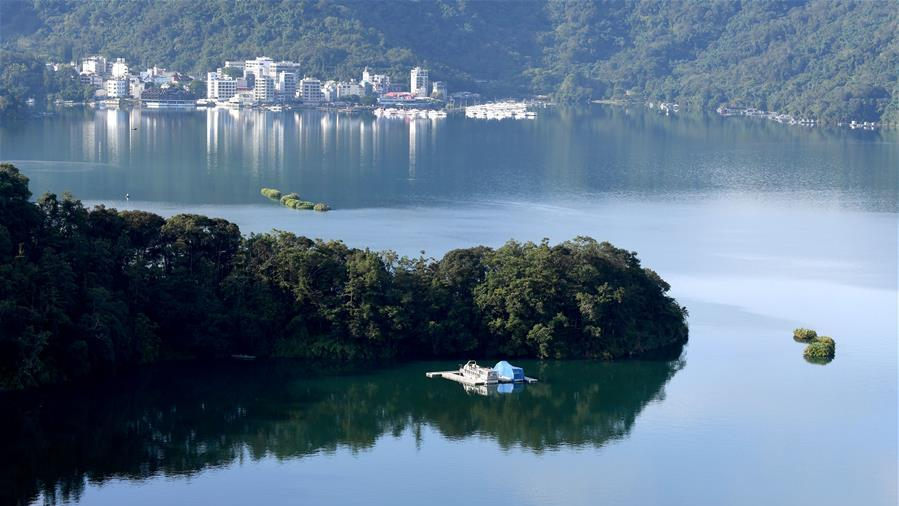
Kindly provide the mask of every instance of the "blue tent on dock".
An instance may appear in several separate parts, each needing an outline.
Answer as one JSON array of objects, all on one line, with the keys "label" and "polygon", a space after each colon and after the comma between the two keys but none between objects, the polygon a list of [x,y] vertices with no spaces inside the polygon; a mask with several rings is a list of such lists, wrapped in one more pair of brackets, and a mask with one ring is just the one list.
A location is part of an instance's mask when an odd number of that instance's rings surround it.
[{"label": "blue tent on dock", "polygon": [[496,371],[500,381],[513,382],[525,382],[525,377],[523,368],[514,366],[506,361],[500,361],[494,366],[494,370]]}]

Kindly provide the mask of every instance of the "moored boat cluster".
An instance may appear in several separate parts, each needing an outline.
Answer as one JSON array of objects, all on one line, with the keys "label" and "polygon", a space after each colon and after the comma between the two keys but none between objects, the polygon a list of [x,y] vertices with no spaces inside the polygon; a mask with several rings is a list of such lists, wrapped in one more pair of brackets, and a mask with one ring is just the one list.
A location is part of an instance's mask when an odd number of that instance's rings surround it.
[{"label": "moored boat cluster", "polygon": [[384,108],[380,107],[373,110],[374,115],[378,117],[391,118],[426,118],[430,119],[443,118],[447,118],[447,112],[443,110],[408,108]]},{"label": "moored boat cluster", "polygon": [[524,102],[503,101],[470,106],[465,108],[465,114],[467,118],[482,119],[494,119],[498,120],[507,119],[536,119],[536,112],[528,110],[528,104]]}]

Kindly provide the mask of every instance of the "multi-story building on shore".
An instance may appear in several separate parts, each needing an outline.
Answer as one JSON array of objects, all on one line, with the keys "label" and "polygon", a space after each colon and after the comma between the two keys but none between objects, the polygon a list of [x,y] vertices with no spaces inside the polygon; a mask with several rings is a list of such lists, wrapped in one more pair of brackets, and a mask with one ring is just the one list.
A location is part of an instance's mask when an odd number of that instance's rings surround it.
[{"label": "multi-story building on shore", "polygon": [[124,58],[117,58],[111,66],[110,72],[113,78],[118,79],[123,79],[129,77],[129,67],[127,63]]},{"label": "multi-story building on shore", "polygon": [[255,100],[260,103],[265,103],[275,101],[275,86],[274,79],[268,75],[256,76],[253,89]]},{"label": "multi-story building on shore", "polygon": [[269,75],[275,78],[282,72],[291,73],[295,75],[299,75],[300,67],[298,63],[289,61],[280,61],[271,63],[269,67]]},{"label": "multi-story building on shore", "polygon": [[446,101],[448,97],[448,92],[447,87],[445,82],[441,81],[434,81],[431,94],[431,97],[439,100]]},{"label": "multi-story building on shore", "polygon": [[126,79],[112,79],[105,81],[104,85],[106,93],[106,97],[112,99],[125,98],[129,96],[129,81]]},{"label": "multi-story building on shore", "polygon": [[267,76],[271,77],[270,68],[274,62],[271,58],[265,57],[257,57],[255,60],[246,60],[244,67],[244,75],[253,74],[256,79],[263,76]]},{"label": "multi-story building on shore", "polygon": [[236,94],[238,82],[230,77],[221,75],[217,72],[211,72],[207,74],[207,98],[211,100],[224,101],[229,99]]},{"label": "multi-story building on shore", "polygon": [[279,101],[290,101],[296,99],[297,83],[297,74],[293,72],[279,71],[275,83],[275,92],[276,96]]},{"label": "multi-story building on shore", "polygon": [[318,79],[306,76],[299,82],[299,91],[303,102],[317,104],[324,101],[324,95],[322,89],[322,82]]},{"label": "multi-story building on shore", "polygon": [[363,86],[368,82],[371,86],[373,92],[380,95],[390,91],[390,79],[388,75],[384,74],[372,74],[368,67],[365,67],[362,74],[362,82]]},{"label": "multi-story building on shore", "polygon": [[92,56],[82,60],[82,73],[87,74],[104,76],[108,73],[107,60],[104,56]]},{"label": "multi-story building on shore", "polygon": [[339,100],[351,96],[362,96],[364,87],[354,80],[349,81],[341,81],[337,83],[337,99]]},{"label": "multi-story building on shore", "polygon": [[414,67],[410,73],[410,92],[416,96],[429,96],[430,92],[429,74],[428,70],[420,67]]}]

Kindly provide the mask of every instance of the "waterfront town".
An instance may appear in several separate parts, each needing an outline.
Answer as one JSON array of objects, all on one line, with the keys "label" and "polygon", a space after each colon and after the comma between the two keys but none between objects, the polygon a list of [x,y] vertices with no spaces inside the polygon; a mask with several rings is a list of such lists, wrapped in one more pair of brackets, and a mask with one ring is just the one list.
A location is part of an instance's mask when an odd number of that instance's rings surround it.
[{"label": "waterfront town", "polygon": [[[415,67],[409,71],[409,83],[394,83],[388,74],[374,72],[365,66],[359,80],[325,80],[302,74],[298,62],[279,61],[263,56],[248,60],[225,61],[223,66],[207,73],[204,79],[156,66],[142,71],[134,71],[125,59],[96,55],[68,64],[78,70],[81,83],[94,88],[92,104],[101,107],[118,107],[129,103],[150,109],[193,109],[197,107],[262,108],[276,111],[294,107],[332,108],[341,110],[374,109],[380,114],[389,115],[408,110],[435,112],[448,108],[468,106],[481,103],[480,94],[463,91],[450,94],[444,81],[432,81],[427,68]],[[52,63],[48,67],[57,71],[64,65]],[[73,101],[61,105],[74,105]]]},{"label": "waterfront town", "polygon": [[[207,107],[238,109],[264,109],[276,112],[296,108],[313,108],[346,112],[369,110],[379,117],[445,117],[448,111],[464,111],[466,117],[480,119],[533,119],[537,114],[527,109],[536,103],[546,105],[545,97],[538,97],[537,102],[508,101],[484,103],[480,94],[468,91],[449,92],[446,81],[432,80],[428,68],[417,66],[410,69],[408,81],[395,82],[388,73],[377,73],[364,66],[359,80],[324,80],[302,73],[299,63],[262,56],[247,60],[227,60],[222,67],[206,73],[205,79],[177,71],[154,66],[142,71],[133,71],[125,59],[94,55],[69,64],[47,63],[49,70],[58,71],[67,66],[77,70],[80,83],[93,89],[92,97],[86,104],[102,108],[117,108],[130,105],[148,109],[185,110]],[[723,105],[717,108],[717,114],[724,117],[735,116],[766,119],[789,125],[819,126],[815,119],[797,118],[792,115],[736,106]],[[680,111],[678,103],[642,99],[638,98],[648,108],[669,116]],[[880,127],[880,123],[853,121],[837,125],[872,130]],[[598,104],[623,105],[634,102],[633,95],[620,100],[594,100]],[[61,105],[76,105],[75,101],[59,101]]]}]

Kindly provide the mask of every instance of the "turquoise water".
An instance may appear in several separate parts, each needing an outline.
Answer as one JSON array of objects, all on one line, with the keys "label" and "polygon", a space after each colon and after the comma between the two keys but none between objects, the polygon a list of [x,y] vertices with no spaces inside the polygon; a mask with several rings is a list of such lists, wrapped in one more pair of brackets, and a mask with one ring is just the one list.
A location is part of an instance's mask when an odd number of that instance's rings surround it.
[{"label": "turquoise water", "polygon": [[[424,378],[424,372],[453,364],[412,363],[364,373],[308,371],[303,364],[208,364],[138,371],[119,380],[4,401],[10,408],[1,428],[12,456],[5,459],[1,483],[20,502],[56,497],[83,504],[318,503],[358,504],[443,502],[549,504],[744,504],[895,505],[897,498],[897,191],[899,184],[899,137],[896,133],[798,128],[749,119],[676,117],[598,107],[578,110],[544,110],[535,121],[383,120],[316,113],[72,111],[56,116],[0,125],[0,159],[15,161],[31,179],[33,192],[70,190],[88,203],[172,213],[195,212],[228,218],[248,233],[279,229],[409,254],[441,255],[453,247],[589,235],[635,251],[671,284],[673,294],[690,309],[690,342],[679,360],[602,363],[568,362],[524,365],[543,382],[506,395],[467,393],[458,384]],[[808,364],[790,334],[796,326],[809,326],[837,339],[837,359],[825,366]],[[297,192],[311,200],[329,202],[335,210],[324,214],[287,210],[258,195],[262,186]]]}]

